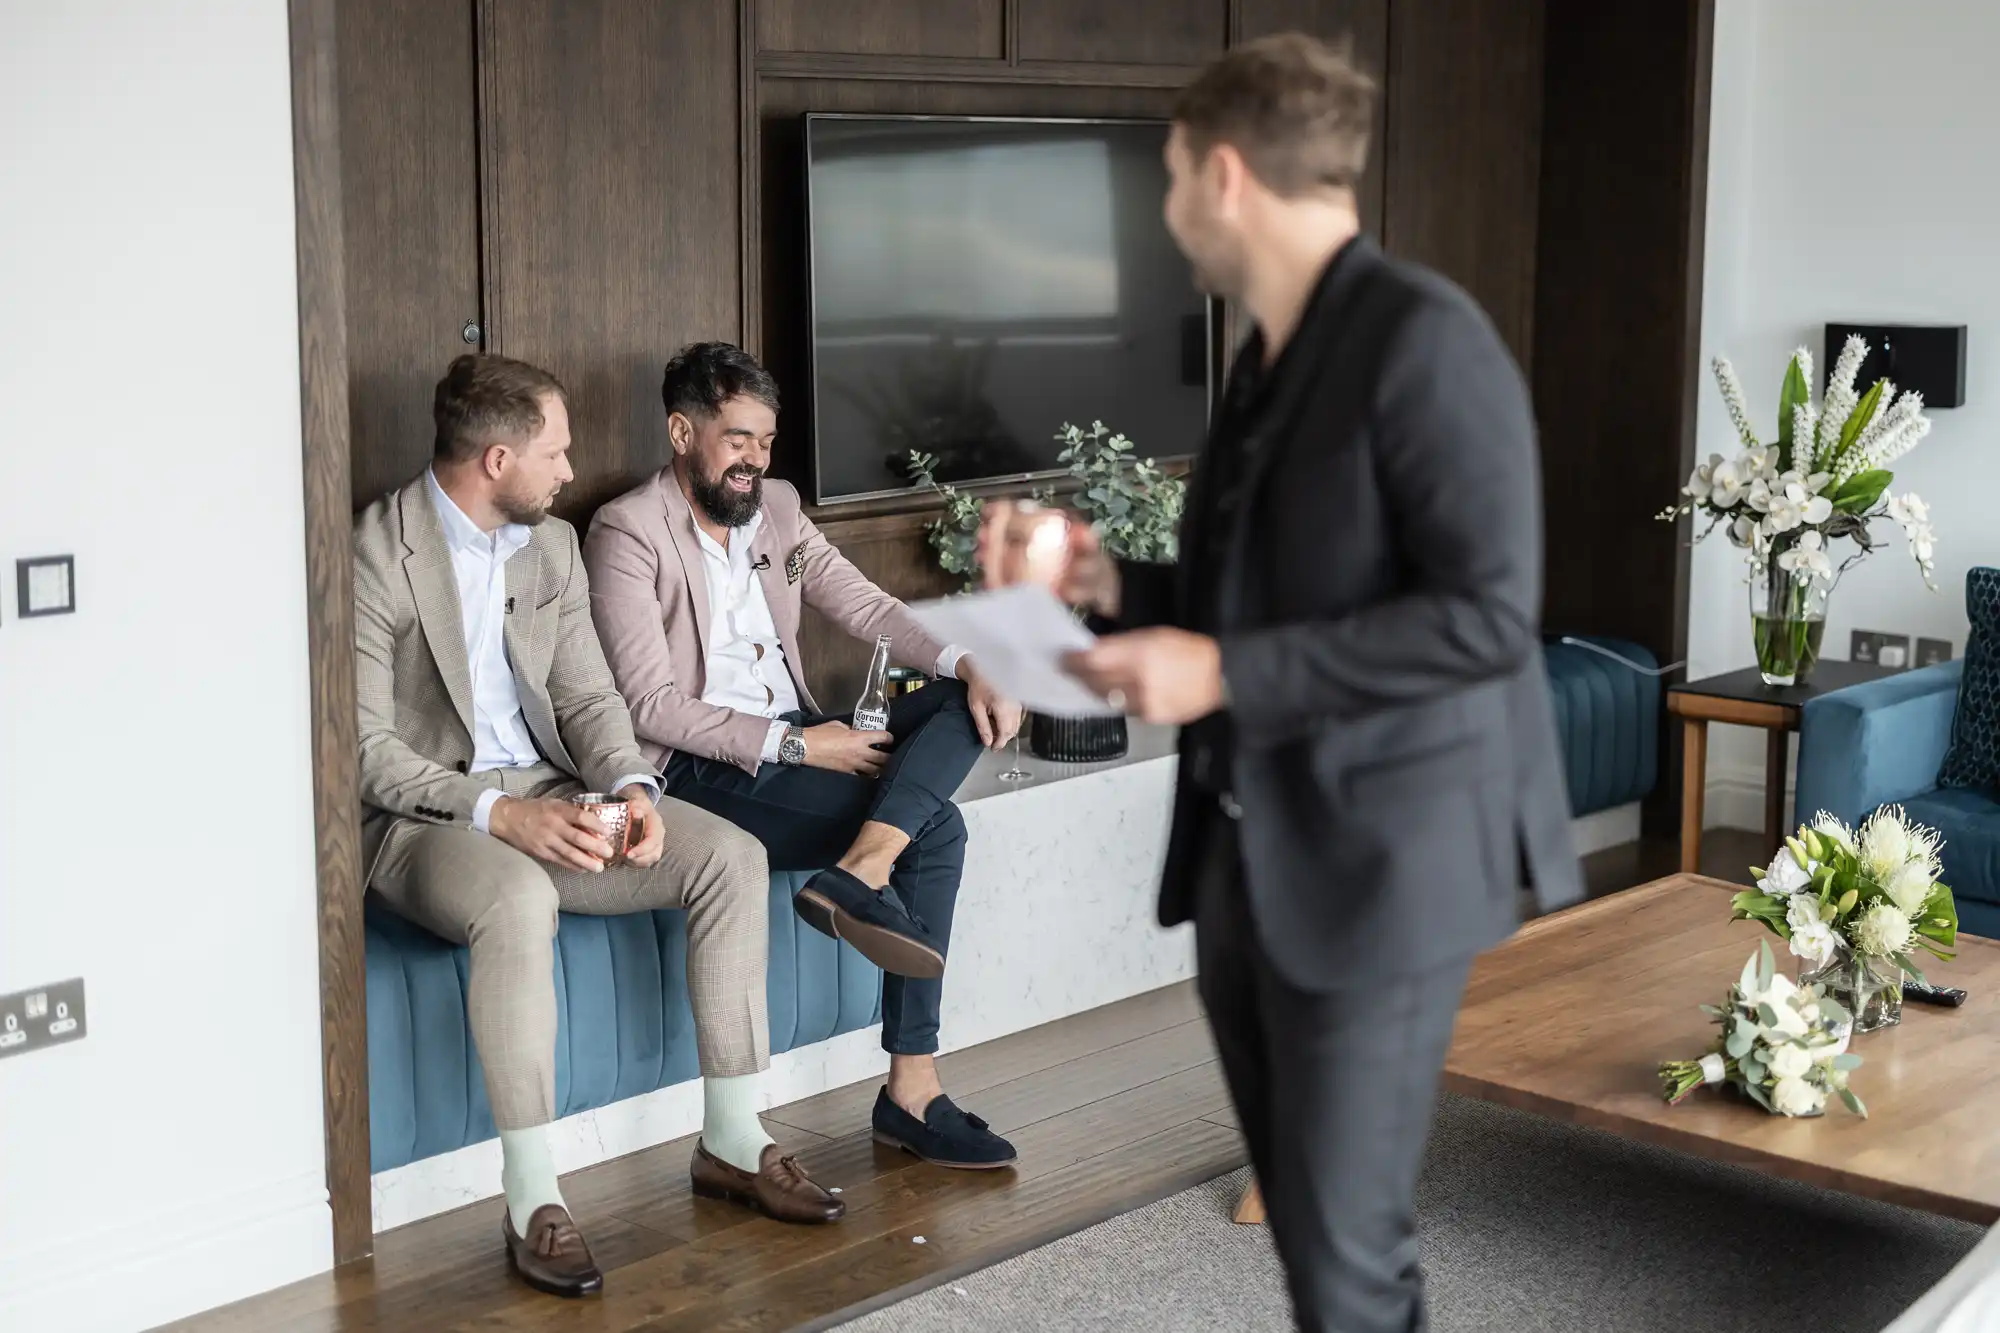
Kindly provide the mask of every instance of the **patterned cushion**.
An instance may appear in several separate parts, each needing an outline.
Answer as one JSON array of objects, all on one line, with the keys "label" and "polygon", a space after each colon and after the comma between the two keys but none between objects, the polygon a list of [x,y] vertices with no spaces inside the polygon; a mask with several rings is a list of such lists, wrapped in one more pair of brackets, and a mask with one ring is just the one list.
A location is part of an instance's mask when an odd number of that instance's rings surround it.
[{"label": "patterned cushion", "polygon": [[1939,787],[1973,789],[2000,796],[2000,568],[1974,568],[1966,578],[1966,599],[1970,632],[1950,744],[1939,775]]}]

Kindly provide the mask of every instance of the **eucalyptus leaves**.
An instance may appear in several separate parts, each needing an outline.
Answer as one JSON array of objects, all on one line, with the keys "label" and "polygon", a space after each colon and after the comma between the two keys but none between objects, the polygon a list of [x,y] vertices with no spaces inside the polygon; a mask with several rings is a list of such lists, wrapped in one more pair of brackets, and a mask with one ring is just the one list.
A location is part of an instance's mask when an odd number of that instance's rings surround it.
[{"label": "eucalyptus leaves", "polygon": [[[946,502],[943,514],[926,525],[927,536],[943,571],[961,578],[964,590],[971,591],[978,587],[981,577],[977,556],[977,541],[983,504],[979,498],[963,493],[950,484],[937,482],[933,469],[937,461],[936,456],[912,450],[908,464],[913,485],[928,488],[938,493]],[[1043,493],[1038,491],[1035,498],[1041,499]]]},{"label": "eucalyptus leaves", "polygon": [[1087,431],[1066,422],[1055,437],[1066,445],[1057,458],[1083,484],[1075,503],[1093,520],[1106,553],[1118,559],[1169,564],[1177,561],[1179,528],[1185,502],[1185,481],[1164,474],[1151,458],[1137,458],[1133,443],[1121,434],[1112,434],[1100,420]]},{"label": "eucalyptus leaves", "polygon": [[1697,1059],[1663,1062],[1658,1070],[1664,1099],[1675,1105],[1703,1085],[1731,1085],[1772,1114],[1796,1117],[1821,1115],[1829,1098],[1836,1096],[1853,1112],[1866,1118],[1866,1107],[1848,1085],[1848,1075],[1863,1062],[1846,1049],[1851,1020],[1846,1010],[1816,986],[1799,986],[1777,971],[1768,941],[1747,962],[1722,1005],[1703,1005],[1701,1009],[1722,1029],[1709,1052]]},{"label": "eucalyptus leaves", "polygon": [[[1185,480],[1165,474],[1152,459],[1139,457],[1132,441],[1095,420],[1087,431],[1067,421],[1054,437],[1065,445],[1056,458],[1080,486],[1070,502],[1095,525],[1103,550],[1114,558],[1172,564],[1178,555],[1178,532],[1185,501]],[[908,465],[913,484],[934,490],[945,499],[945,512],[927,526],[928,539],[944,572],[962,577],[967,591],[978,586],[977,536],[984,502],[935,477],[936,456],[912,450]],[[1053,487],[1035,490],[1033,498],[1048,505],[1057,501]]]}]

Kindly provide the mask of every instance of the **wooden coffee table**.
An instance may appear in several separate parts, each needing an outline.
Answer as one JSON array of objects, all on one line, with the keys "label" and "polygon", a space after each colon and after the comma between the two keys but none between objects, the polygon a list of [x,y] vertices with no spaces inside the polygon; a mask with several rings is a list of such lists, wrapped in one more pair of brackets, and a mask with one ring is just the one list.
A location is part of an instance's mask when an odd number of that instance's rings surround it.
[{"label": "wooden coffee table", "polygon": [[1661,1101],[1655,1069],[1662,1060],[1699,1057],[1715,1032],[1698,1007],[1719,1002],[1761,940],[1769,938],[1782,965],[1795,965],[1783,942],[1752,923],[1729,921],[1728,895],[1742,887],[1691,875],[1676,875],[1536,920],[1475,963],[1445,1068],[1447,1090],[1798,1180],[1982,1224],[2000,1221],[2000,943],[1962,936],[1957,959],[1926,970],[1932,981],[1968,990],[1970,999],[1958,1010],[1906,1003],[1901,1026],[1855,1038],[1854,1051],[1865,1059],[1852,1084],[1871,1112],[1865,1121],[1835,1104],[1823,1118],[1792,1120],[1772,1116],[1730,1094],[1703,1089],[1676,1107]]}]

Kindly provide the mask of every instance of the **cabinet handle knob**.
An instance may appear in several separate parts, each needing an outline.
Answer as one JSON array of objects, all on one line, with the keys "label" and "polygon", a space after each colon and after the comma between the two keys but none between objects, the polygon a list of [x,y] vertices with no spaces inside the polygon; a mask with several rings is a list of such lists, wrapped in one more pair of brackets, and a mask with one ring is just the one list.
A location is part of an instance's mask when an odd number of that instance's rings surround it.
[{"label": "cabinet handle knob", "polygon": [[461,328],[461,338],[466,344],[477,345],[480,341],[482,334],[481,326],[475,320],[467,320]]}]

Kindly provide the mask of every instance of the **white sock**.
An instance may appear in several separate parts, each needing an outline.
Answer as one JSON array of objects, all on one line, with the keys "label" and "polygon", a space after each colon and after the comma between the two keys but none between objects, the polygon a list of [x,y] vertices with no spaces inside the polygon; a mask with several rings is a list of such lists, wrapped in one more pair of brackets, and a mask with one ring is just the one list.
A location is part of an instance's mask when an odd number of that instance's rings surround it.
[{"label": "white sock", "polygon": [[730,1077],[708,1077],[704,1079],[704,1116],[701,1141],[709,1152],[726,1163],[753,1174],[760,1169],[763,1149],[775,1141],[764,1128],[756,1112],[756,1074]]},{"label": "white sock", "polygon": [[557,1175],[548,1142],[546,1125],[525,1129],[499,1131],[503,1154],[502,1184],[515,1233],[525,1239],[530,1217],[540,1207],[550,1204],[567,1207],[559,1191]]}]

